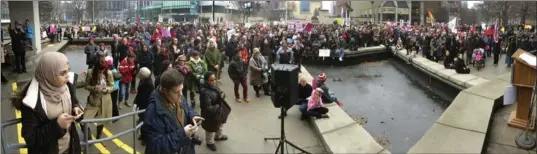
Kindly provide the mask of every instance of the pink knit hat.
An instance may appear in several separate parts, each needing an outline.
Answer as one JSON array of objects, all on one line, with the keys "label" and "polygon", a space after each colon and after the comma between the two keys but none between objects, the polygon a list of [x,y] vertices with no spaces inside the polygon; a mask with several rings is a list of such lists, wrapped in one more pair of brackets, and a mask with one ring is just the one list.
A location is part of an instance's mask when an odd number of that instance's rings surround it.
[{"label": "pink knit hat", "polygon": [[325,81],[327,78],[326,74],[325,73],[321,73],[318,75],[318,79],[321,81]]}]

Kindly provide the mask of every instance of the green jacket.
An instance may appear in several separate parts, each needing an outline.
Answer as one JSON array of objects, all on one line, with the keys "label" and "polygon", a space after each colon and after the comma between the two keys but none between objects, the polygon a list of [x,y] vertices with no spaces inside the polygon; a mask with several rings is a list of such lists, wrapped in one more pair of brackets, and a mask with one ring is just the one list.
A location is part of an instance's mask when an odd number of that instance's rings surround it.
[{"label": "green jacket", "polygon": [[207,69],[207,65],[205,61],[201,60],[199,63],[201,64],[202,68],[201,72],[195,70],[196,65],[194,62],[190,61],[187,62],[187,64],[188,68],[191,73],[191,75],[187,77],[187,83],[186,81],[187,87],[190,90],[195,91],[197,86],[200,84],[200,81],[203,77],[204,73],[208,71]]},{"label": "green jacket", "polygon": [[207,65],[207,69],[214,72],[216,69],[214,68],[215,66],[220,64],[221,60],[221,58],[222,54],[220,53],[218,49],[214,49],[214,50],[207,49],[205,53],[205,56],[204,61],[205,61]]}]

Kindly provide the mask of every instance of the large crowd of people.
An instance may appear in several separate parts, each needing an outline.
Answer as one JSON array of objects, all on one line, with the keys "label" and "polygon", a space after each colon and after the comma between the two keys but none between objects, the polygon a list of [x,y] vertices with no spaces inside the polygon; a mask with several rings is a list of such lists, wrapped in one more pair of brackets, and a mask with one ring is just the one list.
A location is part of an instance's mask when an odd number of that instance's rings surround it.
[{"label": "large crowd of people", "polygon": [[[30,153],[41,151],[49,153],[80,153],[79,139],[74,125],[77,120],[117,116],[123,106],[132,107],[128,97],[135,95],[133,103],[140,109],[146,109],[145,113],[139,115],[140,122],[144,122],[139,139],[143,141],[146,153],[195,153],[194,146],[204,143],[211,151],[218,151],[215,142],[229,139],[222,131],[232,109],[226,100],[226,94],[218,87],[225,68],[234,85],[234,96],[236,103],[250,103],[248,84],[252,86],[257,98],[272,94],[270,72],[272,64],[291,64],[300,66],[302,58],[307,55],[317,55],[320,49],[330,49],[334,54],[339,50],[355,50],[359,48],[382,45],[396,46],[397,49],[406,49],[409,55],[420,53],[430,60],[443,63],[446,68],[454,69],[459,73],[469,73],[468,64],[474,63],[472,58],[475,49],[483,48],[486,57],[494,56],[493,63],[497,65],[499,57],[503,50],[507,49],[506,63],[510,66],[512,62],[510,56],[519,48],[530,51],[537,49],[537,39],[533,33],[529,34],[518,29],[510,28],[501,33],[491,35],[485,32],[487,28],[477,31],[475,26],[462,26],[457,34],[442,26],[408,26],[376,25],[372,24],[344,26],[333,24],[304,25],[305,29],[295,30],[283,25],[265,26],[257,23],[248,27],[241,25],[230,27],[226,25],[163,24],[149,25],[141,24],[134,26],[110,26],[96,25],[88,30],[79,30],[83,26],[61,27],[48,26],[45,31],[52,40],[65,37],[75,39],[85,36],[90,37],[89,42],[84,48],[88,70],[85,77],[85,89],[91,93],[85,98],[77,98],[72,82],[68,80],[68,60],[66,56],[58,52],[45,53],[38,64],[35,77],[12,102],[22,113],[22,135],[25,139]],[[301,77],[298,85],[298,108],[302,113],[301,119],[313,118],[329,118],[327,108],[322,104],[331,103],[341,104],[325,83],[328,78],[328,74],[320,73],[309,85],[305,78]],[[29,28],[15,22],[14,28],[9,29],[15,54],[24,52],[24,41],[28,40]],[[94,37],[111,36],[113,40],[112,44],[95,44]],[[104,127],[114,125],[113,122],[98,123],[96,138],[101,138]],[[202,127],[206,132],[205,139],[200,138],[196,133]],[[22,63],[16,71],[22,73],[26,71]],[[79,101],[88,101],[85,107],[78,106]],[[197,107],[201,108],[200,113],[193,111]],[[238,88],[242,88],[242,97]],[[83,133],[90,135],[91,131]]]}]

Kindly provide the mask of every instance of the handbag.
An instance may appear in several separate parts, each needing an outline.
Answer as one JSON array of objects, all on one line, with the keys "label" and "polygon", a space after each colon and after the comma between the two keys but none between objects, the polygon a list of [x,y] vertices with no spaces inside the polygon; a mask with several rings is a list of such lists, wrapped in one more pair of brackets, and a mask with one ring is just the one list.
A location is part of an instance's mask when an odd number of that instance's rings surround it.
[{"label": "handbag", "polygon": [[111,73],[113,74],[113,76],[114,80],[118,80],[122,79],[122,74],[116,71],[116,72]]},{"label": "handbag", "polygon": [[219,99],[218,99],[221,103],[220,102],[220,107],[216,114],[216,117],[220,122],[225,123],[226,123],[228,117],[231,112],[231,108],[227,102],[226,102],[224,98],[225,98],[225,94],[219,91],[221,93],[217,95]]}]

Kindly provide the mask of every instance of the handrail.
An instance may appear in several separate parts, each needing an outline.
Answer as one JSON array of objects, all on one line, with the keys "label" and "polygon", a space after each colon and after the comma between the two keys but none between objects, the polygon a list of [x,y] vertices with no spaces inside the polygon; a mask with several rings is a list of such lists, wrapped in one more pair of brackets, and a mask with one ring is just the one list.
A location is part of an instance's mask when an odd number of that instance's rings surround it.
[{"label": "handrail", "polygon": [[111,121],[120,119],[125,117],[130,116],[141,113],[145,112],[145,108],[144,110],[138,110],[133,112],[129,112],[129,113],[117,116],[105,118],[93,119],[85,119],[79,122],[80,123],[95,123]]},{"label": "handrail", "polygon": [[81,142],[81,145],[84,145],[89,144],[89,145],[103,142],[112,140],[119,137],[136,130],[140,128],[143,124],[143,122],[139,123],[141,124],[136,125],[136,127],[135,128],[131,128],[125,131],[121,132],[109,137],[98,139],[93,140],[89,140],[88,143]]},{"label": "handrail", "polygon": [[[103,142],[112,140],[124,135],[128,133],[134,132],[133,137],[133,148],[136,153],[136,133],[138,129],[140,129],[143,124],[143,122],[136,124],[136,115],[145,112],[145,110],[135,110],[137,105],[133,105],[133,112],[131,112],[117,116],[107,118],[91,119],[85,119],[78,123],[84,124],[82,126],[84,130],[84,139],[80,142],[81,146],[84,146],[83,153],[87,153],[89,146],[90,145]],[[88,123],[95,123],[111,121],[117,120],[129,116],[133,116],[133,128],[128,129],[109,137],[98,139],[88,140]],[[8,149],[16,149],[27,148],[27,144],[15,143],[7,143],[7,138],[4,132],[6,130],[5,128],[22,122],[21,117],[16,119],[12,119],[1,123],[2,133],[1,139],[2,143],[2,153],[8,153]]]}]

